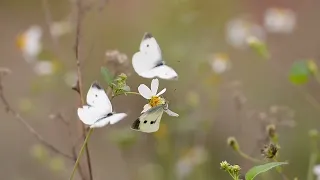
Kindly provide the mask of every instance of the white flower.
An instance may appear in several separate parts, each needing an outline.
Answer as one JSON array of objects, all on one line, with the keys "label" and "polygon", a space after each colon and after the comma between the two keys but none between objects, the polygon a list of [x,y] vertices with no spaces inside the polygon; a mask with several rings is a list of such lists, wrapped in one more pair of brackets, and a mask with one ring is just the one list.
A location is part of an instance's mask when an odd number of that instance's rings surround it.
[{"label": "white flower", "polygon": [[264,16],[264,25],[267,31],[274,33],[290,33],[294,30],[296,23],[296,18],[295,14],[292,10],[288,9],[270,8],[271,9],[267,9]]},{"label": "white flower", "polygon": [[227,42],[233,46],[237,48],[243,48],[247,47],[247,38],[251,36],[256,36],[259,40],[264,41],[265,39],[265,33],[262,27],[247,20],[239,18],[240,19],[235,19],[231,21],[227,24]]},{"label": "white flower", "polygon": [[42,49],[42,45],[40,41],[42,36],[42,30],[40,26],[34,25],[28,29],[17,37],[17,42],[16,42],[18,47],[22,52],[27,62],[31,62],[35,60]]},{"label": "white flower", "polygon": [[207,160],[207,156],[208,156],[206,151],[205,148],[196,146],[189,150],[189,152],[184,156],[180,159],[178,161],[176,165],[176,170],[178,178],[179,179],[185,179],[192,171],[195,167],[203,163]]},{"label": "white flower", "polygon": [[213,54],[213,59],[211,61],[211,66],[213,71],[218,74],[221,74],[225,72],[230,68],[231,64],[230,64],[228,56],[225,54],[215,54],[214,56]]},{"label": "white flower", "polygon": [[34,69],[35,73],[39,75],[48,75],[52,74],[54,69],[53,64],[51,61],[37,61],[35,64]]},{"label": "white flower", "polygon": [[[142,112],[140,113],[143,113],[150,109],[151,108],[165,103],[165,99],[160,97],[166,90],[166,88],[165,88],[158,93],[157,93],[159,85],[159,80],[157,79],[153,79],[151,83],[151,91],[145,84],[141,84],[138,88],[138,90],[141,96],[142,96],[146,99],[149,100],[149,103],[145,105]],[[165,112],[170,116],[180,116],[176,113],[175,113],[168,109],[166,109]]]},{"label": "white flower", "polygon": [[320,165],[317,165],[313,167],[313,173],[317,176],[317,180],[320,180]]}]

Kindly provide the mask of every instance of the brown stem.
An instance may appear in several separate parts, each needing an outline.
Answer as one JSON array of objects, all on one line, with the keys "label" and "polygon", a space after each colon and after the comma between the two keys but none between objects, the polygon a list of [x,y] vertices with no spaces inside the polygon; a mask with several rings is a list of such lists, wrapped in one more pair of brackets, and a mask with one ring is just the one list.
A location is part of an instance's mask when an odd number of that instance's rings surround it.
[{"label": "brown stem", "polygon": [[[84,104],[84,100],[82,88],[82,77],[81,73],[80,56],[80,37],[81,33],[80,32],[82,24],[83,16],[85,11],[82,8],[82,2],[81,0],[77,0],[76,7],[77,5],[77,14],[76,31],[76,35],[75,44],[74,49],[75,47],[75,53],[77,69],[78,78],[77,85],[78,90],[80,98],[81,104],[82,107]],[[93,180],[92,169],[90,155],[89,151],[88,144],[85,145],[87,163],[88,167],[90,180]],[[86,129],[83,123],[82,124],[80,120],[79,123],[81,123],[82,129],[82,133],[84,141],[86,137]]]},{"label": "brown stem", "polygon": [[16,111],[11,107],[4,94],[4,88],[2,82],[2,78],[0,75],[0,99],[3,105],[4,105],[7,112],[12,114],[19,122],[23,124],[32,135],[41,143],[52,151],[63,156],[67,158],[67,159],[74,160],[73,156],[63,152],[50,143],[41,136],[25,119]]}]

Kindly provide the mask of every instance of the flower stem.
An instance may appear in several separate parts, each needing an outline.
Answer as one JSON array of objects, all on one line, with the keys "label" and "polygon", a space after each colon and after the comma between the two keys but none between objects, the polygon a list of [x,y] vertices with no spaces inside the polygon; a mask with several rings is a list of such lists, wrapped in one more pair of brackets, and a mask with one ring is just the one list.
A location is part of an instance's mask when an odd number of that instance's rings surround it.
[{"label": "flower stem", "polygon": [[312,150],[309,161],[309,165],[308,169],[307,180],[313,180],[313,170],[312,170],[316,163],[318,158],[318,149],[316,140],[312,139],[311,145]]},{"label": "flower stem", "polygon": [[141,95],[139,93],[135,92],[124,92],[124,94],[130,94]]},{"label": "flower stem", "polygon": [[112,96],[112,100],[115,96],[116,97],[123,94],[128,94],[141,95],[139,93],[135,92],[123,92]]},{"label": "flower stem", "polygon": [[89,132],[88,132],[83,144],[81,148],[76,161],[74,165],[73,170],[70,176],[69,180],[73,180],[73,178],[75,174],[77,168],[79,164],[80,160],[85,148],[88,141],[94,129],[92,128],[90,128]]},{"label": "flower stem", "polygon": [[239,153],[239,155],[246,159],[251,161],[255,163],[261,163],[262,161],[258,159],[252,157],[243,152],[239,149],[237,152]]}]

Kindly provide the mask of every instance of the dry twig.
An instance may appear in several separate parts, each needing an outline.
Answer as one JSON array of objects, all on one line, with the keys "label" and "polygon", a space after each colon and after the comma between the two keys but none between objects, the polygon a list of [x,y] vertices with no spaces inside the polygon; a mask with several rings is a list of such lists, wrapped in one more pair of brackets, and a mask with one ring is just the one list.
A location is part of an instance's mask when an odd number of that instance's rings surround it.
[{"label": "dry twig", "polygon": [[5,108],[6,111],[14,116],[18,121],[24,125],[27,129],[38,141],[51,150],[56,153],[63,156],[68,159],[73,160],[74,160],[74,157],[68,154],[63,152],[50,143],[41,136],[25,119],[16,111],[11,107],[5,95],[4,95],[3,76],[0,76],[0,99]]}]

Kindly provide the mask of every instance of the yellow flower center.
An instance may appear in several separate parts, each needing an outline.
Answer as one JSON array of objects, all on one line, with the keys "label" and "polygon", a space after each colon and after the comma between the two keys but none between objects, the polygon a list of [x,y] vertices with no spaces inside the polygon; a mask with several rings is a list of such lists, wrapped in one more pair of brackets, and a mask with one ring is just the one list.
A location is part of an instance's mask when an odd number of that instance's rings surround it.
[{"label": "yellow flower center", "polygon": [[154,107],[164,103],[163,99],[157,96],[152,96],[149,102],[149,105],[152,107]]},{"label": "yellow flower center", "polygon": [[27,39],[25,35],[24,34],[20,34],[20,36],[19,34],[16,40],[16,43],[17,47],[21,50],[25,48],[26,44],[26,39]]}]

